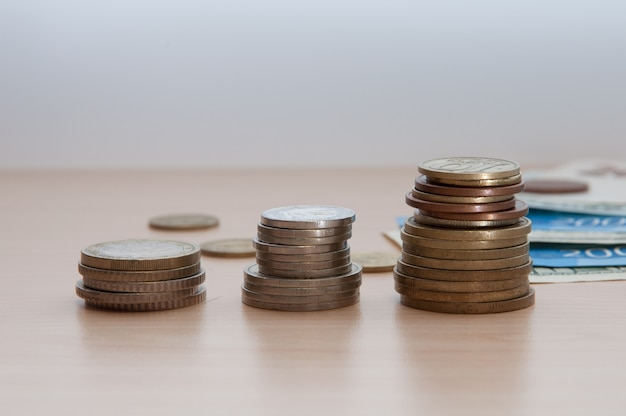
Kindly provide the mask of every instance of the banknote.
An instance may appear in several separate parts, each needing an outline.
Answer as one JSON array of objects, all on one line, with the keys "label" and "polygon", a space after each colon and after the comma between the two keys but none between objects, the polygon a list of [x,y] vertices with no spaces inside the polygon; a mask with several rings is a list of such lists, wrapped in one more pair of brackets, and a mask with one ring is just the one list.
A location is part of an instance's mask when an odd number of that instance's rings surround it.
[{"label": "banknote", "polygon": [[626,187],[626,162],[613,160],[581,160],[549,169],[539,170],[526,170],[523,174],[525,180],[533,180],[546,179],[557,180],[561,179],[578,181],[586,183],[589,187],[586,192],[565,194],[561,193],[546,194],[526,192],[518,193],[518,198],[524,201],[532,208],[545,209],[557,211],[582,213],[602,215],[617,215],[626,216],[626,192],[619,192]]},{"label": "banknote", "polygon": [[565,267],[552,268],[546,267],[534,267],[529,277],[530,283],[569,283],[580,282],[603,281],[626,280],[626,267],[610,266],[605,267],[573,267],[569,268]]},{"label": "banknote", "polygon": [[531,243],[538,242],[596,244],[626,244],[626,215],[616,216],[593,214],[585,214],[553,211],[540,209],[530,209],[527,216],[532,222],[532,230],[529,236]]},{"label": "banknote", "polygon": [[587,267],[626,266],[626,245],[595,245],[561,244],[531,243],[529,253],[533,261],[534,267],[551,267],[555,268],[572,267]]}]

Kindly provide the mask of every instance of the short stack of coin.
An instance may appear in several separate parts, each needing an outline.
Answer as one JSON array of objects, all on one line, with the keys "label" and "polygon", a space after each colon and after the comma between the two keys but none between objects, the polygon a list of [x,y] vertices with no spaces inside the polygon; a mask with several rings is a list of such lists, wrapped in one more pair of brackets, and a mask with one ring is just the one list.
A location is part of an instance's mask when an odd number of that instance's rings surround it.
[{"label": "short stack of coin", "polygon": [[244,281],[242,287],[242,302],[249,306],[266,309],[286,311],[315,311],[339,308],[355,304],[359,301],[359,290],[361,283],[361,267],[351,262],[348,240],[351,236],[351,228],[356,216],[352,210],[340,207],[320,205],[300,205],[275,208],[263,212],[257,227],[257,236],[253,241],[256,252],[256,263],[248,266],[244,271]]},{"label": "short stack of coin", "polygon": [[186,307],[202,303],[206,298],[206,293],[202,284],[206,278],[200,262],[200,249],[197,245],[185,242],[162,240],[133,239],[107,242],[92,245],[82,250],[78,269],[83,278],[76,283],[76,294],[85,300],[86,305],[99,308],[127,311],[153,311]]},{"label": "short stack of coin", "polygon": [[527,205],[514,197],[525,188],[518,163],[500,159],[468,157],[429,160],[417,166],[421,175],[416,178],[414,188],[405,197],[406,203],[415,209],[413,216],[407,219],[401,232],[403,248],[394,270],[395,289],[401,296],[401,303],[414,308],[438,312],[471,314],[504,312],[525,308],[534,304],[534,290],[529,284],[528,277],[532,269],[528,240],[531,224],[525,216],[528,211]]}]

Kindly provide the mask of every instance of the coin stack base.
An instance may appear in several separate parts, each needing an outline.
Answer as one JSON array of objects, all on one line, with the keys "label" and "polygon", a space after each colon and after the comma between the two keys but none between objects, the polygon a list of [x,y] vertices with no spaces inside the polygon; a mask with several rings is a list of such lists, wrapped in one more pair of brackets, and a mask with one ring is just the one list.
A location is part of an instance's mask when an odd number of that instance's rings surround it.
[{"label": "coin stack base", "polygon": [[206,291],[202,285],[205,280],[205,273],[200,264],[200,248],[194,244],[167,240],[122,240],[97,244],[85,248],[81,253],[81,260],[77,268],[83,279],[76,282],[75,290],[77,295],[84,300],[87,306],[105,309],[124,311],[154,311],[186,307],[202,303],[206,298]]},{"label": "coin stack base", "polygon": [[443,313],[480,314],[512,311],[532,306],[535,301],[535,292],[529,283],[528,277],[532,269],[532,260],[529,256],[528,234],[532,224],[525,216],[529,209],[524,202],[515,199],[515,194],[525,189],[517,163],[499,159],[467,157],[438,159],[421,163],[418,168],[421,175],[416,178],[414,187],[405,197],[406,204],[414,208],[414,214],[405,221],[401,234],[403,244],[402,253],[393,271],[396,292],[400,293],[400,302],[408,307]]},{"label": "coin stack base", "polygon": [[257,228],[257,237],[253,241],[256,252],[256,263],[248,266],[244,271],[244,281],[242,285],[242,302],[249,306],[265,309],[296,312],[328,310],[349,306],[358,303],[362,269],[359,265],[352,263],[350,257],[350,248],[347,242],[351,235],[351,227],[356,215],[353,211],[345,208],[329,206],[302,205],[276,208],[263,212]]}]

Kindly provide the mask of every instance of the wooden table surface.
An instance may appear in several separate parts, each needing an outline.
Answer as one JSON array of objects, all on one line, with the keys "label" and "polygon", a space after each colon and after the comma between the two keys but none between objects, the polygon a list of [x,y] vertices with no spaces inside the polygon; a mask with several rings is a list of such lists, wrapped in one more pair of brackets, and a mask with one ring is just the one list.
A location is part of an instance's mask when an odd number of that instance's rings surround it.
[{"label": "wooden table surface", "polygon": [[[359,305],[329,311],[301,313],[267,311],[244,306],[240,297],[243,269],[255,259],[222,259],[203,256],[208,301],[196,307],[152,313],[121,313],[87,308],[74,292],[80,249],[94,243],[127,238],[169,238],[201,243],[213,239],[254,236],[261,212],[269,208],[298,204],[331,204],[353,209],[357,214],[350,243],[353,252],[373,250],[399,252],[381,233],[395,227],[395,217],[413,212],[404,202],[404,194],[412,188],[417,168],[312,170],[230,170],[129,172],[0,172],[0,268],[2,283],[0,294],[0,415],[45,414],[236,414],[307,415],[333,414],[488,415],[625,415],[626,411],[626,282],[607,282],[536,285],[536,305],[520,311],[486,315],[448,315],[415,310],[401,305],[390,273],[364,274]],[[146,223],[151,216],[184,212],[207,212],[221,218],[218,228],[189,232],[151,230]]]}]

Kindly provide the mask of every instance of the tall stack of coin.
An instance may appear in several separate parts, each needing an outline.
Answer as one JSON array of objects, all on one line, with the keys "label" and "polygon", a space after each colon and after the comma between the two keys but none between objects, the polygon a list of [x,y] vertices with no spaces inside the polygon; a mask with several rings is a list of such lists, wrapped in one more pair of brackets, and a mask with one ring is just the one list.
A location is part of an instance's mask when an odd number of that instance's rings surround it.
[{"label": "tall stack of coin", "polygon": [[532,269],[528,240],[531,224],[525,216],[529,209],[524,202],[516,199],[515,194],[525,189],[518,163],[500,159],[472,157],[460,157],[430,160],[417,166],[421,175],[416,178],[414,188],[405,197],[406,203],[415,209],[413,216],[407,219],[401,232],[403,248],[394,270],[395,289],[401,296],[401,303],[414,308],[445,313],[491,313],[518,310],[535,304],[534,290],[529,284],[528,277]]},{"label": "tall stack of coin", "polygon": [[361,267],[351,262],[348,240],[351,236],[351,228],[356,216],[352,210],[340,207],[320,205],[300,205],[270,209],[262,213],[260,221],[257,226],[257,237],[253,241],[256,252],[256,263],[248,266],[244,271],[244,281],[242,287],[242,303],[258,308],[287,311],[315,311],[339,308],[355,304],[359,301],[359,290],[361,283]]},{"label": "tall stack of coin", "polygon": [[197,245],[180,241],[160,240],[134,239],[106,242],[92,245],[82,250],[78,269],[83,278],[76,283],[76,294],[85,300],[86,305],[100,308],[127,311],[151,311],[180,308],[198,304],[206,300],[206,293],[202,284],[206,278],[200,262],[200,249]]}]

